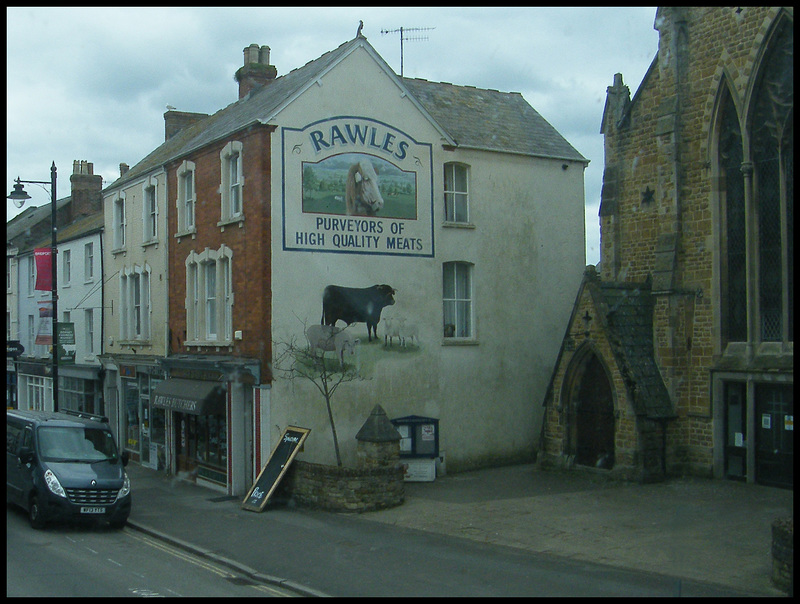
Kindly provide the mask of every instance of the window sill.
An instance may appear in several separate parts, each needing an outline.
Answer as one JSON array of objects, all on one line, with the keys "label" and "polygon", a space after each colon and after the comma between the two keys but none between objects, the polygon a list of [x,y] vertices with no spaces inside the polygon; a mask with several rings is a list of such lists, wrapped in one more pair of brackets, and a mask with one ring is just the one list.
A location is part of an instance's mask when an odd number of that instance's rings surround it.
[{"label": "window sill", "polygon": [[115,343],[121,347],[126,347],[137,348],[150,347],[152,344],[149,339],[142,339],[140,340],[120,340]]},{"label": "window sill", "polygon": [[232,225],[238,223],[239,228],[243,228],[244,219],[244,215],[239,215],[223,219],[218,222],[216,226],[220,227],[221,231],[224,232],[226,226]]},{"label": "window sill", "polygon": [[154,246],[156,250],[158,247],[159,242],[156,238],[152,240],[146,241],[142,243],[142,249],[145,250],[149,247]]},{"label": "window sill", "polygon": [[178,239],[182,237],[188,236],[191,235],[192,239],[196,239],[196,229],[191,229],[193,230],[184,231],[175,233],[174,237]]},{"label": "window sill", "polygon": [[476,230],[476,224],[469,222],[459,222],[445,221],[441,224],[443,228],[469,229]]},{"label": "window sill", "polygon": [[118,248],[112,249],[110,253],[114,256],[119,255],[119,254],[126,255],[127,251],[125,247],[120,247],[122,248]]},{"label": "window sill", "polygon": [[480,344],[476,339],[472,338],[446,338],[442,340],[442,346],[476,346]]},{"label": "window sill", "polygon": [[217,349],[224,348],[232,349],[233,345],[233,341],[201,341],[184,341],[183,345],[187,347],[206,348],[216,347]]}]

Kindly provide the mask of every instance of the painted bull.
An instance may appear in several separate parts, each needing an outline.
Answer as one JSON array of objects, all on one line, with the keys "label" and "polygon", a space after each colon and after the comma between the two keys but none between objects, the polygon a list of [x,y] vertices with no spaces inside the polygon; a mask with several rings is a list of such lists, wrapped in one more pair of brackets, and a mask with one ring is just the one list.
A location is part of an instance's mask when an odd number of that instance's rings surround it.
[{"label": "painted bull", "polygon": [[311,325],[306,330],[306,335],[312,355],[316,355],[317,350],[322,351],[323,357],[325,352],[334,351],[342,369],[344,369],[344,355],[355,356],[357,365],[357,355],[359,340],[349,333],[344,330],[332,326],[324,325]]},{"label": "painted bull", "polygon": [[354,215],[373,216],[382,209],[384,202],[379,189],[378,177],[372,164],[368,159],[362,159],[350,167],[346,182],[345,198],[347,215]]},{"label": "painted bull", "polygon": [[351,288],[332,285],[328,285],[323,292],[322,302],[323,306],[321,324],[331,326],[335,325],[337,320],[341,320],[349,325],[356,322],[366,322],[368,333],[368,341],[371,342],[373,334],[377,339],[377,328],[383,307],[395,304],[394,295],[397,291],[389,285],[381,284],[366,288]]}]

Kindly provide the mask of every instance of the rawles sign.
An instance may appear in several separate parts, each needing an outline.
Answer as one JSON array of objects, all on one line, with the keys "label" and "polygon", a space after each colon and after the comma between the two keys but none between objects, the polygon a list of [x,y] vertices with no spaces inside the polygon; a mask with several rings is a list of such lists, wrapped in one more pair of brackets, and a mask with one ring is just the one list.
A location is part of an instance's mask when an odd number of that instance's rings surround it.
[{"label": "rawles sign", "polygon": [[344,116],[314,122],[300,129],[286,128],[282,129],[283,189],[283,246],[284,250],[429,257],[434,254],[432,176],[432,146],[428,143],[420,143],[401,130],[369,118]]}]

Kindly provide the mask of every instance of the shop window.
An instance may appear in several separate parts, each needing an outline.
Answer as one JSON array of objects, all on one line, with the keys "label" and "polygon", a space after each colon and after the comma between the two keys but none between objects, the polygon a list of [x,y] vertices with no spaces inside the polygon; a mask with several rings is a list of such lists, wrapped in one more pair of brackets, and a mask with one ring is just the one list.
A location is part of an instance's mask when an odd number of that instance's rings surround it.
[{"label": "shop window", "polygon": [[123,394],[124,416],[123,422],[124,438],[124,447],[138,456],[140,451],[140,412],[139,387],[136,379],[122,379]]},{"label": "shop window", "polygon": [[473,295],[472,291],[473,265],[465,262],[448,262],[443,265],[443,334],[445,339],[456,338],[466,339],[474,337],[473,318]]},{"label": "shop window", "polygon": [[78,378],[59,376],[59,408],[92,413],[96,412],[94,407],[95,391],[95,381]]},{"label": "shop window", "polygon": [[27,376],[27,384],[26,389],[28,409],[31,410],[41,411],[45,410],[49,407],[52,411],[52,405],[45,405],[52,400],[52,380],[47,378],[35,376]]}]

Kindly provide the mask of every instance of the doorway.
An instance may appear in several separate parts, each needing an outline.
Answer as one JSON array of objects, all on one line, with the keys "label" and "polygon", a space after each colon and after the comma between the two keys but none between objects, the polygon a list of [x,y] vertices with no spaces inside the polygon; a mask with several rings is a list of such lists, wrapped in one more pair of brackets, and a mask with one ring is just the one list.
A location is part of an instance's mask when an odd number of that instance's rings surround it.
[{"label": "doorway", "polygon": [[789,385],[767,384],[756,384],[755,391],[756,431],[756,483],[786,488],[793,488],[793,387]]},{"label": "doorway", "polygon": [[574,418],[575,434],[575,463],[604,469],[612,469],[615,461],[615,420],[612,388],[602,363],[596,354],[592,353],[586,360],[573,405],[575,410]]}]

